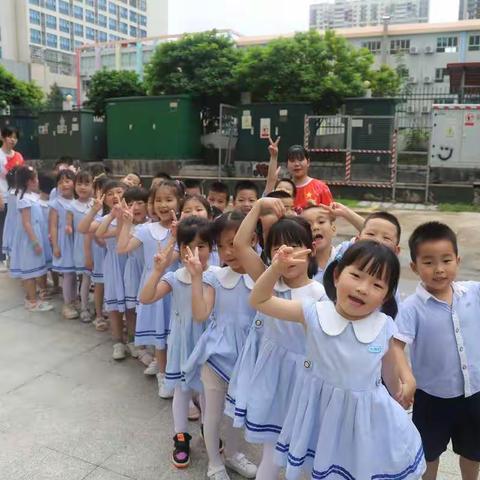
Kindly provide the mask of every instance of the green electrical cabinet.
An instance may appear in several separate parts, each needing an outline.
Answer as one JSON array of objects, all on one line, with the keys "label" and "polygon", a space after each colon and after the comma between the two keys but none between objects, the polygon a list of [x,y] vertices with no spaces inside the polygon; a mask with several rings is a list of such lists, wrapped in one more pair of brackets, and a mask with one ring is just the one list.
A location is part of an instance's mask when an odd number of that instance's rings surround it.
[{"label": "green electrical cabinet", "polygon": [[19,141],[15,149],[21,153],[26,160],[39,159],[38,121],[38,115],[22,114],[14,114],[10,115],[4,115],[0,116],[0,129],[6,126],[11,126],[17,128],[19,132]]},{"label": "green electrical cabinet", "polygon": [[240,161],[260,162],[268,160],[268,135],[274,139],[281,135],[281,141],[279,147],[279,160],[284,162],[289,146],[296,144],[304,145],[304,121],[305,115],[313,115],[313,109],[312,104],[307,102],[294,102],[290,103],[256,103],[239,106],[239,131],[236,149],[236,159]]},{"label": "green electrical cabinet", "polygon": [[170,96],[134,97],[109,99],[106,108],[108,148],[108,159],[163,159],[167,160],[200,158],[201,152],[201,125],[200,108],[189,95],[174,95]]},{"label": "green electrical cabinet", "polygon": [[73,159],[87,162],[102,161],[106,156],[105,122],[104,118],[95,116],[92,110],[68,110],[66,111],[47,111],[39,113],[39,123],[38,130],[39,134],[40,156],[42,160],[58,159],[63,156],[67,156]]}]

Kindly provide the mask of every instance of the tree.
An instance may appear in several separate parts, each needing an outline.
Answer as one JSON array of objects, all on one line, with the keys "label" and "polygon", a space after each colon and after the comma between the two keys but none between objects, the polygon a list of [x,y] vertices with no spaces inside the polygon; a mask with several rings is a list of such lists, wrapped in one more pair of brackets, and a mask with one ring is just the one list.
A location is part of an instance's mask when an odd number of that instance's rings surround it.
[{"label": "tree", "polygon": [[46,107],[53,110],[61,110],[63,107],[64,96],[61,89],[55,82],[51,87],[50,92],[47,96]]},{"label": "tree", "polygon": [[33,82],[26,82],[17,79],[0,64],[0,103],[6,105],[13,107],[21,107],[33,109],[38,108],[41,106],[44,96],[42,90]]},{"label": "tree", "polygon": [[396,96],[399,92],[402,85],[402,80],[396,71],[386,65],[382,65],[379,70],[372,72],[370,80],[373,97],[383,97]]},{"label": "tree", "polygon": [[93,109],[96,115],[104,115],[106,106],[106,99],[111,98],[137,96],[146,96],[145,88],[136,72],[123,70],[119,71],[110,71],[103,69],[95,73],[91,79],[87,94],[88,98],[87,102],[85,102],[85,106]]},{"label": "tree", "polygon": [[158,46],[145,70],[145,80],[149,93],[153,95],[174,94],[189,94],[198,99],[203,107],[217,105],[221,102],[231,102],[237,99],[239,92],[233,72],[240,58],[240,54],[233,41],[229,38],[214,31],[184,35],[179,41],[164,43]]},{"label": "tree", "polygon": [[325,113],[334,112],[342,102],[344,97],[361,95],[365,92],[364,81],[368,79],[374,56],[364,49],[356,49],[343,38],[338,36],[332,31],[327,31],[323,37],[315,30],[304,33],[298,33],[291,39],[277,39],[266,46],[248,49],[236,70],[238,80],[243,89],[251,91],[253,101],[308,101],[314,103],[316,110]]}]

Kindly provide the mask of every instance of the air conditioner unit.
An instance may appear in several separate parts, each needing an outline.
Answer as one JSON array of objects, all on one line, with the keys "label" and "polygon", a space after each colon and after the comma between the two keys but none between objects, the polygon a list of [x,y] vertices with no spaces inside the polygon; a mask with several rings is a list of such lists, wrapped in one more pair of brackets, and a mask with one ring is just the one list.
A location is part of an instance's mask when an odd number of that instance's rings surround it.
[{"label": "air conditioner unit", "polygon": [[422,108],[422,113],[425,114],[429,114],[431,111],[431,106],[429,105],[423,105]]},{"label": "air conditioner unit", "polygon": [[416,77],[412,76],[411,75],[408,79],[408,83],[411,84],[416,84],[417,82],[417,81]]},{"label": "air conditioner unit", "polygon": [[415,55],[419,53],[418,48],[415,46],[411,46],[409,50],[409,52],[411,55]]},{"label": "air conditioner unit", "polygon": [[424,78],[424,82],[425,84],[429,84],[433,83],[433,78],[430,76],[425,76]]},{"label": "air conditioner unit", "polygon": [[406,109],[406,112],[410,114],[414,114],[415,113],[415,109],[414,105],[408,105]]},{"label": "air conditioner unit", "polygon": [[434,52],[434,50],[432,46],[426,46],[424,50],[425,52],[425,54],[433,54]]}]

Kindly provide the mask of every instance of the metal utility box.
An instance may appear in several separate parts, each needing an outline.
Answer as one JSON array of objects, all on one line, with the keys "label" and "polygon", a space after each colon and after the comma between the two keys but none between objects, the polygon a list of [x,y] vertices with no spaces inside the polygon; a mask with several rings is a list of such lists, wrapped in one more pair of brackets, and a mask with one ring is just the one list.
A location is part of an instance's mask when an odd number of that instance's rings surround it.
[{"label": "metal utility box", "polygon": [[106,156],[105,122],[103,117],[96,117],[92,110],[74,110],[70,111],[47,111],[39,113],[39,124],[38,129],[41,160],[57,159],[63,156],[68,156],[75,160],[88,161],[102,161]]},{"label": "metal utility box", "polygon": [[200,158],[201,150],[201,123],[200,108],[190,95],[115,98],[108,100],[106,111],[107,124],[108,154],[108,159],[195,159]]},{"label": "metal utility box", "polygon": [[311,103],[305,102],[294,102],[290,103],[256,103],[239,106],[238,137],[236,152],[236,159],[241,161],[258,162],[268,160],[268,137],[270,136],[274,139],[281,135],[281,141],[279,147],[279,161],[285,161],[288,148],[294,144],[304,145],[304,125],[305,115],[313,115],[313,107]]},{"label": "metal utility box", "polygon": [[465,169],[480,169],[479,139],[480,135],[480,105],[474,104],[435,104],[432,110],[432,133],[430,143],[430,166],[435,167]]},{"label": "metal utility box", "polygon": [[0,129],[6,126],[11,126],[17,128],[19,132],[19,141],[15,149],[21,153],[26,160],[39,159],[38,121],[38,116],[34,115],[22,114],[20,115],[15,113],[11,115],[4,115],[0,116]]}]

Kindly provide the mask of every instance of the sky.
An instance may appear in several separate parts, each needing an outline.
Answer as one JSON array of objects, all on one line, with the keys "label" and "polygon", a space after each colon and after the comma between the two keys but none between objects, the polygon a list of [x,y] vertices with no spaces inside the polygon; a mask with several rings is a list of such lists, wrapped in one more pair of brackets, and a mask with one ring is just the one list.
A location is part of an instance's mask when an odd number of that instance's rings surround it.
[{"label": "sky", "polygon": [[[316,0],[169,0],[169,34],[209,30],[214,28],[221,29],[232,29],[243,35],[266,35],[299,31],[308,29],[309,7]],[[458,17],[458,6],[459,0],[430,0],[430,22],[455,21]]]}]

